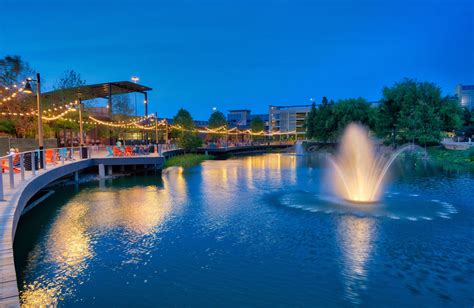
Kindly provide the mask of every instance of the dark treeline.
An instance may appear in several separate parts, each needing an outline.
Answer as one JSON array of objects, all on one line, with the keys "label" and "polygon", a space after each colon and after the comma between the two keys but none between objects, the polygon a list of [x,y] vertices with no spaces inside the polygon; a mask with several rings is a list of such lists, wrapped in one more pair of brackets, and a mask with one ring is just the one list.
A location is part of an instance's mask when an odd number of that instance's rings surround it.
[{"label": "dark treeline", "polygon": [[368,127],[377,137],[381,138],[388,144],[396,145],[409,142],[413,142],[421,145],[436,144],[445,136],[457,134],[470,136],[473,132],[473,116],[470,110],[461,107],[456,97],[448,96],[442,96],[441,89],[433,83],[421,82],[411,79],[405,79],[389,87],[384,87],[383,92],[383,97],[377,105],[372,105],[362,98],[343,99],[335,102],[324,97],[319,105],[313,104],[311,110],[308,114],[305,123],[307,138],[323,142],[336,141],[340,136],[344,128],[351,122],[359,123]]}]

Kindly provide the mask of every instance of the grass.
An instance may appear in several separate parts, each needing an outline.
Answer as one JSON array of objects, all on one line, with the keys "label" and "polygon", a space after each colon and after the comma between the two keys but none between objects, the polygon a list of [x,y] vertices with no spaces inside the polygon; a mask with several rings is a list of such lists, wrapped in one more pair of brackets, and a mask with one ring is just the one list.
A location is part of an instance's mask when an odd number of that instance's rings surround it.
[{"label": "grass", "polygon": [[215,156],[200,154],[185,154],[183,155],[177,156],[167,159],[164,166],[165,168],[175,166],[186,168],[191,167],[197,165],[206,160],[213,160]]},{"label": "grass", "polygon": [[438,147],[428,147],[427,151],[430,157],[434,162],[442,164],[452,164],[462,166],[470,167],[474,167],[474,146],[467,150],[448,150],[440,146]]}]

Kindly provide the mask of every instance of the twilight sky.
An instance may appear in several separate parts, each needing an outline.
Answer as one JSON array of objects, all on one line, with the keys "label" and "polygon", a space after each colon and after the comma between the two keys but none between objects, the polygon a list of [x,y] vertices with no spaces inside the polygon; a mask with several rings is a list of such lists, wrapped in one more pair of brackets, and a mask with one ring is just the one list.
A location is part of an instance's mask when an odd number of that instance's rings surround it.
[{"label": "twilight sky", "polygon": [[48,89],[65,69],[75,69],[89,83],[129,80],[132,75],[139,75],[141,83],[154,89],[149,97],[150,111],[158,111],[159,116],[173,116],[180,107],[188,109],[196,119],[207,119],[214,106],[221,110],[248,108],[255,113],[267,113],[268,105],[307,104],[312,96],[319,102],[322,96],[334,99],[362,96],[370,101],[379,100],[383,86],[390,85],[404,77],[435,82],[441,86],[445,94],[453,94],[456,83],[474,84],[474,0],[383,0],[243,1],[172,0],[168,1],[66,1],[0,0],[0,56],[19,54],[43,75]]}]

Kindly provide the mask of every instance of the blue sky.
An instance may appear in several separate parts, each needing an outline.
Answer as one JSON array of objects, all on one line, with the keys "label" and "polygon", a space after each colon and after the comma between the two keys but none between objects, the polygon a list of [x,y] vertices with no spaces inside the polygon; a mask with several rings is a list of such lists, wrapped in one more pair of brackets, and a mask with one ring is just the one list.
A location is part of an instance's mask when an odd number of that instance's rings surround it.
[{"label": "blue sky", "polygon": [[78,71],[88,83],[129,80],[132,75],[139,75],[141,83],[155,89],[149,97],[150,111],[157,111],[160,116],[173,116],[180,107],[188,109],[196,119],[207,119],[213,107],[225,112],[229,109],[249,108],[255,113],[268,112],[268,105],[307,104],[312,96],[319,101],[323,95],[333,99],[362,96],[370,101],[380,99],[382,87],[406,77],[435,82],[441,86],[445,94],[452,94],[457,83],[474,84],[474,0],[457,0],[427,1],[422,0],[356,1],[178,1],[34,1],[0,0],[0,56],[19,54],[42,74],[48,88],[66,68]]}]

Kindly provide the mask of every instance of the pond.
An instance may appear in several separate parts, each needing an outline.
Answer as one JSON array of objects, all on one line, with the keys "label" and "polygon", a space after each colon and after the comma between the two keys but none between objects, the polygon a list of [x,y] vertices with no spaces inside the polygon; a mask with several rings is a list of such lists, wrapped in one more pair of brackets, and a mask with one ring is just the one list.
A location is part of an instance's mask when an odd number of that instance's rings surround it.
[{"label": "pond", "polygon": [[21,219],[14,244],[15,260],[22,304],[57,304],[63,306],[267,306],[459,306],[471,307],[474,302],[474,178],[472,173],[446,171],[426,163],[405,161],[394,164],[390,183],[384,190],[382,203],[369,206],[346,205],[330,196],[326,182],[324,159],[317,155],[267,154],[234,158],[223,161],[208,161],[190,169],[168,168],[162,175],[132,176],[63,187]]}]

